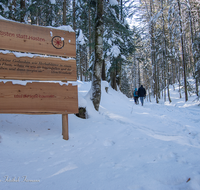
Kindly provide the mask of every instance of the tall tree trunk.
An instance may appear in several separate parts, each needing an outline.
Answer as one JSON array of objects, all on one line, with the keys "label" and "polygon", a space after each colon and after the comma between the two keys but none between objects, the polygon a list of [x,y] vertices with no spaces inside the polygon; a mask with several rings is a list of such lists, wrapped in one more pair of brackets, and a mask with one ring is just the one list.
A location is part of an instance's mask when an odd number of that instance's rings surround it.
[{"label": "tall tree trunk", "polygon": [[120,61],[118,56],[116,63],[116,82],[120,90],[121,90],[121,61]]},{"label": "tall tree trunk", "polygon": [[[164,75],[165,79],[164,78],[165,82],[165,89],[167,86],[167,91],[168,97],[169,102],[171,103],[171,101],[169,89],[169,65],[167,58],[167,45],[165,31],[165,25],[164,14],[162,11],[162,18],[163,30],[163,34],[164,48],[163,55],[164,59],[165,73],[165,77]],[[164,12],[163,7],[163,0],[161,2],[161,7]],[[166,84],[167,81],[167,85]]]},{"label": "tall tree trunk", "polygon": [[121,21],[123,21],[123,0],[121,0],[121,8],[120,6],[121,10],[120,8],[121,14]]},{"label": "tall tree trunk", "polygon": [[137,64],[138,72],[138,80],[139,88],[141,86],[141,82],[140,71],[140,65],[139,61],[137,61],[138,65]]},{"label": "tall tree trunk", "polygon": [[[190,4],[191,6],[190,0],[187,0],[188,8],[189,19],[190,25],[191,41],[192,48],[193,62],[193,66],[195,69],[195,65],[197,61],[195,54],[194,45],[194,40],[193,27],[193,23],[191,11],[191,7]],[[196,76],[196,72],[194,71],[193,75],[195,79],[196,89],[196,94],[198,97],[198,80]]]},{"label": "tall tree trunk", "polygon": [[76,31],[76,4],[75,0],[73,0],[73,30]]},{"label": "tall tree trunk", "polygon": [[20,22],[25,22],[24,18],[25,16],[25,0],[20,0],[20,7],[21,11],[20,15],[21,19],[20,17]]},{"label": "tall tree trunk", "polygon": [[[196,77],[197,73],[195,71],[195,76],[196,90],[196,95],[199,96],[199,89],[198,87],[199,83],[197,75]],[[194,63],[196,67],[197,58],[195,54],[194,58],[195,56],[195,60]],[[194,23],[194,28],[195,34],[198,32],[196,32],[197,30],[195,26],[195,25]],[[193,20],[193,24],[194,22]]]},{"label": "tall tree trunk", "polygon": [[[166,43],[165,30],[164,23],[165,25],[164,19],[163,12],[162,15],[162,23],[163,31],[162,29],[163,37],[163,43],[164,41],[163,46],[164,46],[163,48],[163,52],[162,50],[163,54],[163,59],[164,75],[164,101],[166,101],[166,93],[167,83],[166,85],[167,75],[166,77],[167,73],[167,65],[166,52],[167,54],[166,47]],[[161,1],[162,7],[161,7],[163,10],[163,1]]]},{"label": "tall tree trunk", "polygon": [[8,5],[9,12],[8,19],[13,19],[13,12],[12,7],[12,3],[9,2]]},{"label": "tall tree trunk", "polygon": [[155,40],[154,27],[154,23],[152,18],[153,14],[153,0],[150,0],[150,16],[151,14],[150,21],[151,19],[150,23],[150,27],[151,43],[151,60],[153,68],[154,82],[154,93],[156,97],[156,103],[159,103],[158,96],[159,98],[158,91],[158,86],[157,73],[158,69],[157,68],[157,64],[155,60]]},{"label": "tall tree trunk", "polygon": [[171,104],[172,101],[170,95],[169,82],[170,84],[169,74],[170,70],[169,72],[169,64],[167,64],[168,69],[167,67],[168,71],[167,77],[168,75],[167,84],[168,82],[167,87],[168,99]]},{"label": "tall tree trunk", "polygon": [[[198,87],[199,83],[198,78],[197,76],[195,80],[196,84],[196,93],[198,97],[199,95],[199,88]],[[196,26],[195,22],[196,18],[195,19],[193,15],[193,23],[194,29],[194,33],[197,34],[198,26],[196,28]],[[196,61],[194,61],[195,67],[196,65],[196,63],[198,58],[197,58],[195,54],[194,58],[195,56]],[[198,12],[198,14],[199,12],[198,17],[200,14],[200,9],[196,9],[199,10]],[[195,76],[197,74],[195,71]],[[196,21],[198,24],[199,22]],[[200,19],[197,20],[200,21]]]},{"label": "tall tree trunk", "polygon": [[103,60],[102,71],[102,80],[106,81],[104,80],[106,80],[106,76],[105,65],[105,60]]},{"label": "tall tree trunk", "polygon": [[88,15],[88,22],[89,28],[88,26],[89,34],[89,61],[91,57],[91,36],[92,38],[91,29],[91,6],[89,2]]},{"label": "tall tree trunk", "polygon": [[97,10],[96,15],[95,38],[95,60],[93,69],[92,87],[91,86],[92,94],[91,99],[96,110],[98,111],[101,98],[101,76],[103,61],[103,0],[97,0]]},{"label": "tall tree trunk", "polygon": [[[177,71],[178,69],[178,76],[179,90],[179,97],[182,98],[181,89],[181,73],[180,66],[181,68],[180,64],[180,60],[178,60],[178,66],[176,63],[176,67],[178,67]],[[178,54],[180,54],[179,51],[180,50],[177,50],[177,54],[179,59],[180,59],[180,55]],[[177,49],[178,49],[178,48],[177,47]]]},{"label": "tall tree trunk", "polygon": [[[88,25],[89,35],[89,62],[91,65],[90,61],[91,61],[92,50],[95,48],[92,48],[92,45],[94,37],[93,34],[94,36],[93,32],[92,34],[93,28],[91,24],[92,16],[91,18],[92,7],[91,9],[91,4],[89,1],[88,16],[88,23],[89,27]],[[89,80],[91,80],[91,77],[92,79],[91,72],[88,77]]]},{"label": "tall tree trunk", "polygon": [[16,12],[16,0],[12,0],[14,1],[8,3],[9,13],[9,14],[8,18],[12,20],[16,20],[14,14],[12,14]]},{"label": "tall tree trunk", "polygon": [[82,47],[79,43],[79,71],[80,77],[80,81],[83,81],[83,77],[81,76],[83,76],[82,69],[82,65],[83,61],[82,63],[83,56],[82,58],[82,50],[83,52]]},{"label": "tall tree trunk", "polygon": [[[167,78],[166,75],[167,71],[166,70],[166,64],[164,60],[164,69],[163,73],[164,83],[164,90],[163,88],[164,92],[164,102],[166,102],[166,86],[167,88],[166,79]],[[164,54],[164,50],[163,53]],[[165,55],[163,55],[163,56],[164,56]]]},{"label": "tall tree trunk", "polygon": [[[134,63],[133,66],[134,66],[133,70],[134,68],[134,85],[133,92],[136,87],[137,89],[137,80],[136,67],[137,69],[136,64],[136,53],[134,50],[134,61],[133,59]],[[134,48],[135,46],[135,38],[133,42],[134,42]]]},{"label": "tall tree trunk", "polygon": [[184,79],[185,95],[185,101],[188,101],[187,84],[187,76],[186,71],[187,73],[187,68],[185,58],[184,42],[184,38],[182,26],[182,20],[181,9],[180,0],[177,0],[179,12],[179,24],[181,36],[181,43],[182,59],[183,69]]},{"label": "tall tree trunk", "polygon": [[131,70],[131,78],[132,84],[131,82],[132,88],[131,87],[132,91],[132,98],[133,96],[134,88],[136,88],[136,85],[134,72],[135,70],[134,63],[132,63]]},{"label": "tall tree trunk", "polygon": [[170,54],[171,70],[171,74],[172,72],[171,77],[171,82],[173,85],[176,81],[176,77],[177,73],[176,71],[175,60],[173,52],[174,44],[174,39],[172,39],[172,34],[173,36],[171,25],[170,27],[171,21],[171,19],[168,19],[169,36],[169,42],[170,50]]},{"label": "tall tree trunk", "polygon": [[111,80],[111,87],[117,91],[117,87],[116,78],[116,72],[114,68],[111,70],[110,76]]},{"label": "tall tree trunk", "polygon": [[63,3],[63,25],[66,25],[66,0],[64,0]]}]

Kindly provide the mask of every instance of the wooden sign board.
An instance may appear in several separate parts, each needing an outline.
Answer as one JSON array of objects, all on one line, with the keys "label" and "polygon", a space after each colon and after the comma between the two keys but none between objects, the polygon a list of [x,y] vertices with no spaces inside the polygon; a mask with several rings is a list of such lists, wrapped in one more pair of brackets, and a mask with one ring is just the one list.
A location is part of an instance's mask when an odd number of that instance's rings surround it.
[{"label": "wooden sign board", "polygon": [[59,58],[39,57],[32,57],[34,58],[26,57],[18,57],[18,58],[13,54],[4,54],[0,53],[0,79],[17,79],[24,80],[22,79],[29,80],[48,80],[71,81],[75,81],[77,80],[76,75],[76,61],[71,59],[69,60],[63,60]]},{"label": "wooden sign board", "polygon": [[63,114],[78,113],[78,99],[77,86],[73,86],[72,84],[66,85],[62,85],[62,86],[58,83],[51,83],[37,82],[29,83],[25,86],[18,84],[12,84],[12,82],[8,82],[6,83],[0,82],[0,113],[24,113],[59,114]]},{"label": "wooden sign board", "polygon": [[69,32],[64,30],[60,30],[52,28],[24,24],[0,19],[0,49],[4,49],[23,52],[27,52],[43,54],[62,56],[69,57],[76,57],[76,41],[75,32]]}]

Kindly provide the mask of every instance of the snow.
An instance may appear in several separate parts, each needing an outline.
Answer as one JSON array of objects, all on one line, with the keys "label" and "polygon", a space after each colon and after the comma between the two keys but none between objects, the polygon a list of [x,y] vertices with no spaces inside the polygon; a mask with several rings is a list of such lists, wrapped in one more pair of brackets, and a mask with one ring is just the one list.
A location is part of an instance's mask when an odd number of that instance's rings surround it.
[{"label": "snow", "polygon": [[109,46],[110,45],[112,45],[112,42],[110,38],[108,41]]},{"label": "snow", "polygon": [[115,46],[112,46],[111,51],[111,53],[115,58],[118,57],[121,52],[120,51],[119,47],[117,45],[113,45]]},{"label": "snow", "polygon": [[12,189],[19,190],[23,189],[36,190],[42,190],[46,189],[53,190],[57,189],[62,190],[77,190],[81,189],[86,190],[186,190],[200,190],[200,115],[198,102],[193,101],[196,97],[193,95],[189,97],[189,101],[185,103],[183,98],[179,100],[178,86],[175,86],[175,92],[171,86],[170,89],[172,103],[160,101],[158,105],[153,98],[151,103],[145,100],[144,106],[134,104],[132,99],[128,98],[120,92],[116,91],[109,87],[107,94],[104,87],[108,87],[108,83],[102,82],[102,95],[99,113],[95,111],[91,101],[89,99],[88,92],[91,86],[91,82],[85,82],[77,81],[79,96],[79,105],[87,108],[88,119],[82,119],[77,117],[73,114],[69,115],[69,141],[62,140],[62,119],[61,115],[40,115],[0,114],[0,144],[1,150],[0,169],[0,189]]},{"label": "snow", "polygon": [[110,5],[113,6],[118,5],[119,4],[117,0],[109,0]]},{"label": "snow", "polygon": [[78,41],[80,45],[82,45],[86,44],[84,36],[82,30],[80,30],[79,35],[77,39],[77,41]]},{"label": "snow", "polygon": [[53,32],[51,30],[50,33],[51,37],[53,37]]},{"label": "snow", "polygon": [[8,20],[6,19],[0,15],[0,19],[3,20]]},{"label": "snow", "polygon": [[2,81],[0,78],[0,82],[6,83],[8,82],[12,82],[12,84],[17,84],[25,86],[27,85],[27,83],[37,82],[50,83],[59,83],[62,87],[63,85],[67,85],[71,84],[72,86],[76,86],[79,84],[75,81],[69,81],[65,82],[57,81],[45,81],[31,80],[7,80],[3,79]]},{"label": "snow", "polygon": [[54,27],[50,27],[55,29],[64,30],[70,32],[74,32],[74,31],[71,26],[67,25],[62,25],[64,26]]},{"label": "snow", "polygon": [[125,60],[127,60],[125,56],[123,55],[121,55],[121,58]]},{"label": "snow", "polygon": [[[45,27],[55,29],[62,30],[70,32],[74,32],[74,31],[70,25],[63,25],[58,27],[46,26]],[[17,21],[10,20],[5,18],[0,15],[0,19],[2,20],[6,20],[11,22],[15,22]],[[50,32],[50,35],[54,34]],[[40,27],[44,27],[44,26],[38,26]],[[17,23],[19,23],[18,21]]]},{"label": "snow", "polygon": [[51,0],[51,4],[56,4],[56,1],[55,0]]},{"label": "snow", "polygon": [[[28,58],[38,57],[49,58],[53,56],[51,56],[39,54],[27,53],[17,52],[6,50],[0,50],[0,53],[4,54],[8,54],[10,53],[14,54],[17,58],[24,57],[30,57]],[[54,55],[53,58],[57,59],[66,60],[64,61],[74,60],[74,58],[68,58],[56,57]],[[63,38],[60,39],[64,40]]]}]

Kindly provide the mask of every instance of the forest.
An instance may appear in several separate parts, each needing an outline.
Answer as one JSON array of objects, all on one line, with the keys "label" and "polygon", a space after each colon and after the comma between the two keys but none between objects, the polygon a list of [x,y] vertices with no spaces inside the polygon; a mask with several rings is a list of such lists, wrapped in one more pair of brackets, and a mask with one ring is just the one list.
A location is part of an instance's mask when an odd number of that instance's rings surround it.
[{"label": "forest", "polygon": [[[171,102],[169,85],[179,84],[179,88],[180,98],[184,96],[186,102],[190,93],[195,93],[199,97],[198,84],[200,80],[200,1],[196,0],[142,0],[138,1],[128,0],[0,0],[0,15],[8,19],[32,25],[57,27],[63,25],[70,25],[76,33],[76,51],[77,79],[81,81],[92,81],[93,91],[93,102],[97,111],[101,95],[100,88],[100,84],[101,80],[108,81],[113,89],[122,91],[125,95],[132,98],[133,90],[143,84],[147,91],[149,102],[153,96],[158,104],[161,97],[166,101]],[[192,78],[195,82],[195,86],[190,83]]]}]

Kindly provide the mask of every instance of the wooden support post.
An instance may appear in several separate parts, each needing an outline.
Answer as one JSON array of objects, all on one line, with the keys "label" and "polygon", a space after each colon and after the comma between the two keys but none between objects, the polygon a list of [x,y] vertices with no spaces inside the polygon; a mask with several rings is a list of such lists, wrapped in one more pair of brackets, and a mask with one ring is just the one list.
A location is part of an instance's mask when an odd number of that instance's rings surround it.
[{"label": "wooden support post", "polygon": [[68,140],[69,139],[68,124],[68,114],[62,114],[62,131],[63,139]]}]

